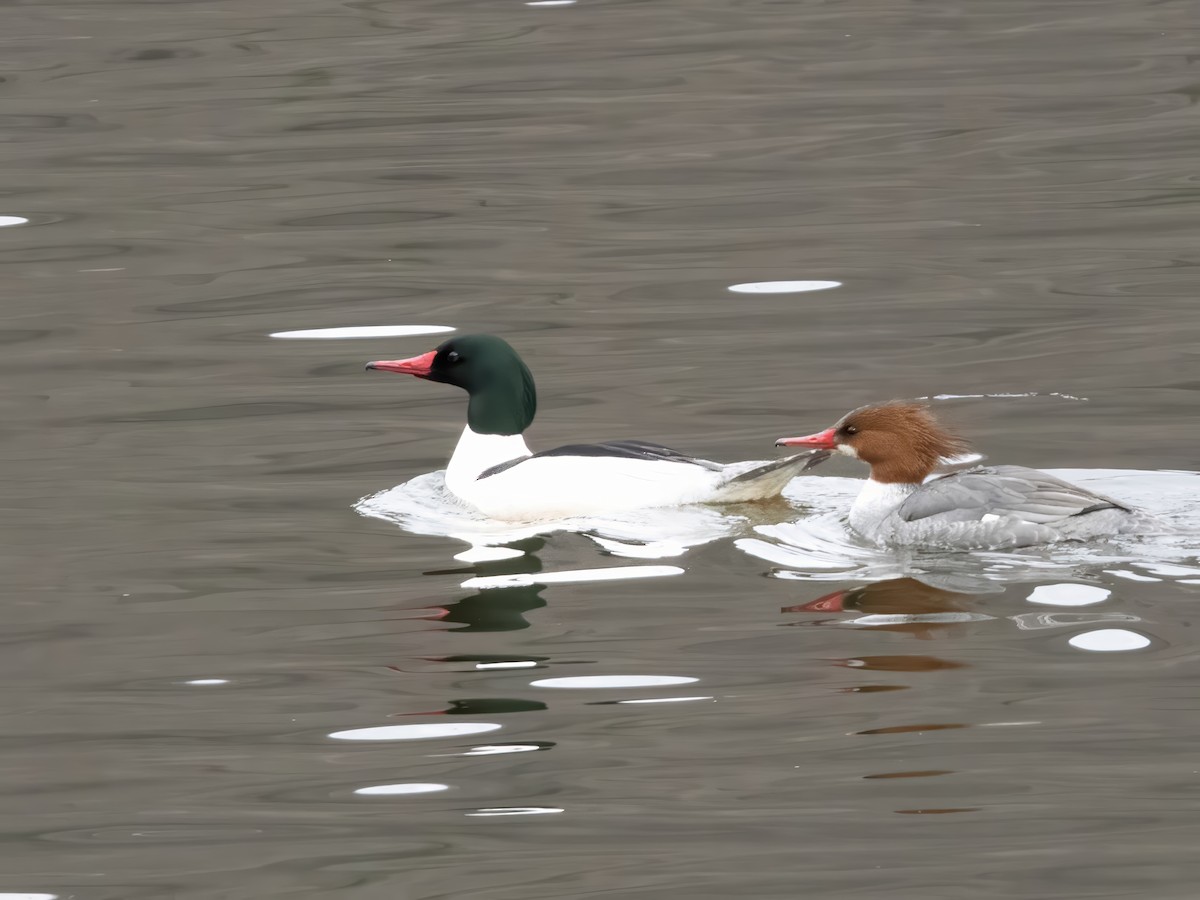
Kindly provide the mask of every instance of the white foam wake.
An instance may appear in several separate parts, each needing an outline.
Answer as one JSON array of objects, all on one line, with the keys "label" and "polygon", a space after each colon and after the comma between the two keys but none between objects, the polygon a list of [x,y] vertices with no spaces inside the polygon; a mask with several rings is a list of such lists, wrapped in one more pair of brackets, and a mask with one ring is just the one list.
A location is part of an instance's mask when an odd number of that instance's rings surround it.
[{"label": "white foam wake", "polygon": [[414,534],[445,536],[469,543],[473,549],[464,552],[468,560],[489,557],[488,553],[478,554],[479,548],[492,548],[514,543],[534,536],[564,531],[585,534],[605,552],[616,556],[645,559],[679,556],[691,548],[734,534],[745,527],[746,517],[711,507],[695,506],[641,510],[620,515],[572,518],[525,524],[499,521],[463,505],[446,489],[443,471],[417,476],[405,483],[362,499],[354,506],[360,514],[394,523]]}]

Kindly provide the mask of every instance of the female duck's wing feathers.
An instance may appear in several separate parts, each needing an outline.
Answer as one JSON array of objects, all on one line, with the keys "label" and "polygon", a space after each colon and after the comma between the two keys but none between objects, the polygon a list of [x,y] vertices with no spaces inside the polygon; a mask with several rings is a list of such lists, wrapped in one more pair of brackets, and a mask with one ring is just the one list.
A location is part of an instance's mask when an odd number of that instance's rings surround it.
[{"label": "female duck's wing feathers", "polygon": [[1010,516],[1034,524],[1046,524],[1106,509],[1116,509],[1132,512],[1131,508],[1113,499],[1090,491],[1039,471],[1017,466],[980,467],[945,476],[928,483],[915,492],[898,507],[897,514],[902,521],[911,522],[938,516],[957,521],[979,520],[986,516]]}]

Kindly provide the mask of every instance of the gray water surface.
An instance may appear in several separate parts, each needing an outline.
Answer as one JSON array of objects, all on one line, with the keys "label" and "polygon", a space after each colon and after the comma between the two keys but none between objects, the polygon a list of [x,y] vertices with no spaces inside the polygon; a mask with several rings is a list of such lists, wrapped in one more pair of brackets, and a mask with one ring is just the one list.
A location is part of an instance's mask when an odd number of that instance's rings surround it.
[{"label": "gray water surface", "polygon": [[[1194,898],[1200,871],[1200,707],[1193,607],[1200,595],[1194,554],[1159,572],[1127,564],[1052,565],[1039,580],[929,581],[904,569],[815,579],[738,547],[806,514],[801,502],[752,509],[729,533],[670,558],[629,559],[574,531],[523,537],[509,561],[460,563],[463,542],[358,514],[356,501],[442,467],[463,421],[464,398],[451,388],[361,370],[364,361],[425,352],[439,337],[274,341],[271,332],[364,325],[436,325],[505,335],[533,367],[542,398],[534,445],[634,436],[722,460],[771,457],[773,438],[822,428],[852,406],[898,396],[1033,394],[939,400],[939,410],[995,462],[1078,469],[1195,470],[1200,354],[1195,6],[1187,2],[1034,0],[975,3],[584,0],[566,7],[528,7],[517,0],[257,1],[40,0],[0,11],[1,214],[31,221],[2,229],[6,593],[4,599],[1,892],[99,900],[726,898]],[[616,565],[677,565],[683,574],[639,580],[463,589],[468,578]],[[1101,602],[1068,610],[1030,602],[1034,589],[1060,583],[1108,590]],[[1100,628],[1143,635],[1144,649],[1090,653],[1069,640]],[[729,284],[830,279],[842,287],[802,294],[733,294]],[[693,682],[565,688],[535,680],[665,675]],[[344,740],[329,734],[390,726],[412,740]],[[426,792],[355,794],[360,788],[416,784]],[[824,475],[863,476],[845,459]]]}]

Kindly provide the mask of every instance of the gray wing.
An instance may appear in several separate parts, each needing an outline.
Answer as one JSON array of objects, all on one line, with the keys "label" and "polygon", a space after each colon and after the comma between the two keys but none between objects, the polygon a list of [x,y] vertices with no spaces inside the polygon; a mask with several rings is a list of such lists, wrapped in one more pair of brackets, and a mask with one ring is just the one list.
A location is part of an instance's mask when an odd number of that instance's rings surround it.
[{"label": "gray wing", "polygon": [[1036,470],[1015,466],[980,467],[946,476],[926,484],[901,504],[897,511],[901,519],[908,522],[940,516],[953,521],[977,521],[988,515],[1012,516],[1029,523],[1044,524],[1105,509],[1119,509],[1130,511],[1130,506]]}]

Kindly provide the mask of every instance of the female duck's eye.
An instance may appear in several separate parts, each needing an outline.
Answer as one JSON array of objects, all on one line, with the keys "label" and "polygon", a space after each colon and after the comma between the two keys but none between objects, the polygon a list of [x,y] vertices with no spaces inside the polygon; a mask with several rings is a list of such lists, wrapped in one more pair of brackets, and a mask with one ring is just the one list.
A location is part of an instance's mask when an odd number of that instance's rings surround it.
[{"label": "female duck's eye", "polygon": [[451,350],[446,356],[446,360],[451,363],[457,363],[460,359],[460,354],[456,351]]},{"label": "female duck's eye", "polygon": [[845,434],[849,435],[853,435],[857,434],[859,429],[853,425],[849,425],[844,428]]}]

